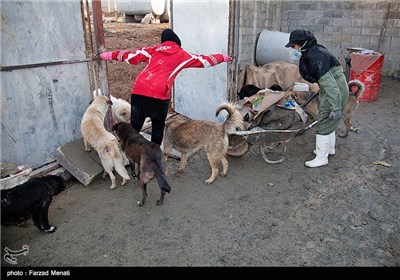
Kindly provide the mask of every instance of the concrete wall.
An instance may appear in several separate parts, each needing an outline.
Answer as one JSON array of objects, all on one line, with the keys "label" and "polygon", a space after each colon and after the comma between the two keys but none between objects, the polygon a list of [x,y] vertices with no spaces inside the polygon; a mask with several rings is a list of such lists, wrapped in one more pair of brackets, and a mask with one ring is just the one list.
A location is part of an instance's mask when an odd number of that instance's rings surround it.
[{"label": "concrete wall", "polygon": [[14,163],[18,165],[28,165],[35,169],[50,162],[54,161],[54,153],[59,146],[81,137],[80,122],[83,114],[89,103],[91,96],[82,21],[80,1],[74,0],[51,2],[44,0],[42,1],[2,1],[1,6],[1,160]]},{"label": "concrete wall", "polygon": [[240,56],[240,70],[247,64],[255,64],[254,53],[256,49],[257,37],[264,28],[289,33],[296,29],[308,29],[316,35],[318,42],[329,48],[339,59],[344,65],[344,57],[349,56],[346,47],[361,47],[371,49],[382,53],[386,56],[383,68],[383,75],[400,77],[400,2],[395,0],[341,1],[326,1],[264,0],[251,1],[241,0],[240,36],[241,45]]}]

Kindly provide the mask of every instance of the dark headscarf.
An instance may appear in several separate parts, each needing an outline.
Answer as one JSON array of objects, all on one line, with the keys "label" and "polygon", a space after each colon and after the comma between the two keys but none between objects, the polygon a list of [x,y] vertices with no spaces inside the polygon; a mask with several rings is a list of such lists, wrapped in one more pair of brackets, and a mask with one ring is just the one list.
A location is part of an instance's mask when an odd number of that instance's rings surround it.
[{"label": "dark headscarf", "polygon": [[302,51],[302,55],[299,62],[299,68],[301,76],[307,81],[312,83],[316,82],[334,66],[339,66],[340,64],[336,57],[325,47],[317,43],[317,40],[314,35],[311,31],[303,30],[295,30],[290,33],[289,39],[289,43],[284,47],[292,47],[295,43],[302,46],[301,53]]},{"label": "dark headscarf", "polygon": [[161,37],[161,43],[164,43],[166,41],[170,41],[174,42],[180,46],[181,46],[181,42],[180,38],[176,35],[172,29],[166,29],[162,32]]}]

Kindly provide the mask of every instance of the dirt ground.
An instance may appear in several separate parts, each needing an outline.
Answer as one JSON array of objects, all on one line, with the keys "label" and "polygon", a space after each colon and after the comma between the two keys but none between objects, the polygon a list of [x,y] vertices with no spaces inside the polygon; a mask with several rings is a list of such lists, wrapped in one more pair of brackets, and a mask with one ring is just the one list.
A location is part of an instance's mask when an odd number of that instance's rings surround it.
[{"label": "dirt ground", "polygon": [[[154,24],[126,23],[115,22],[111,23],[104,23],[105,33],[105,46],[107,51],[111,51],[119,49],[125,49],[134,51],[139,48],[159,44],[162,31],[170,26],[168,23]],[[137,74],[144,68],[145,64],[132,65],[122,62],[110,61],[107,65],[109,81],[109,90],[112,95],[119,98],[122,98],[130,102],[131,91],[133,83]]]},{"label": "dirt ground", "polygon": [[[329,158],[329,165],[319,168],[306,168],[304,162],[313,158],[312,151],[315,144],[315,129],[310,130],[289,143],[285,162],[278,164],[269,164],[264,161],[257,146],[253,146],[241,157],[229,157],[229,171],[226,177],[218,177],[211,186],[202,183],[210,174],[210,168],[203,150],[190,157],[184,174],[177,176],[178,160],[168,160],[169,171],[167,178],[172,187],[171,193],[166,195],[163,206],[155,205],[160,193],[156,180],[149,183],[147,203],[139,209],[136,202],[142,197],[140,187],[132,183],[109,190],[110,180],[99,177],[86,188],[74,179],[69,185],[68,189],[55,197],[49,211],[49,223],[58,227],[55,233],[47,234],[39,231],[30,219],[25,226],[1,226],[1,251],[3,257],[6,247],[12,250],[20,250],[24,244],[29,245],[29,254],[17,256],[18,265],[11,265],[2,258],[2,269],[29,267],[135,267],[139,266],[208,267],[290,267],[324,267],[328,266],[343,267],[400,267],[400,139],[399,135],[400,81],[383,76],[377,101],[361,103],[353,118],[353,126],[359,129],[359,133],[351,132],[347,138],[338,138],[336,155]],[[106,49],[133,47],[157,40],[164,26],[155,24],[150,36],[139,28],[119,35],[109,33],[114,27],[107,27]],[[129,95],[136,67],[114,63],[109,66],[111,93],[119,97]],[[110,40],[118,38],[118,42],[111,48]]]}]

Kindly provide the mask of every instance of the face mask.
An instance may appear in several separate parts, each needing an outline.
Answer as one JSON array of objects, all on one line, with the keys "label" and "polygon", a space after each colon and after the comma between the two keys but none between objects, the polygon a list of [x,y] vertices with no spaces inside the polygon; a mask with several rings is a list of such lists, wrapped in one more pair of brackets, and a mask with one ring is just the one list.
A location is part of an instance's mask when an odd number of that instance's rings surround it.
[{"label": "face mask", "polygon": [[293,49],[292,49],[289,54],[290,58],[293,60],[299,60],[301,58],[302,54],[301,52],[303,47],[306,45],[307,41],[297,50]]},{"label": "face mask", "polygon": [[301,57],[302,56],[301,51],[297,50],[294,50],[294,49],[290,51],[289,55],[292,60],[299,60]]}]

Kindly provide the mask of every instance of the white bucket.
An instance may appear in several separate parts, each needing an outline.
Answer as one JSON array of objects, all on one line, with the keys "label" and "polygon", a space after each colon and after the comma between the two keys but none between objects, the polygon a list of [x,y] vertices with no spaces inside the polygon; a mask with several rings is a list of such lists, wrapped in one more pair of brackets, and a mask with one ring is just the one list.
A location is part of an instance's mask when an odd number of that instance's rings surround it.
[{"label": "white bucket", "polygon": [[289,33],[279,32],[280,31],[263,30],[259,36],[256,46],[256,54],[255,56],[257,65],[263,65],[267,63],[278,61],[284,61],[292,63],[298,65],[298,61],[293,60],[289,57],[290,49],[284,46],[289,42]]}]

